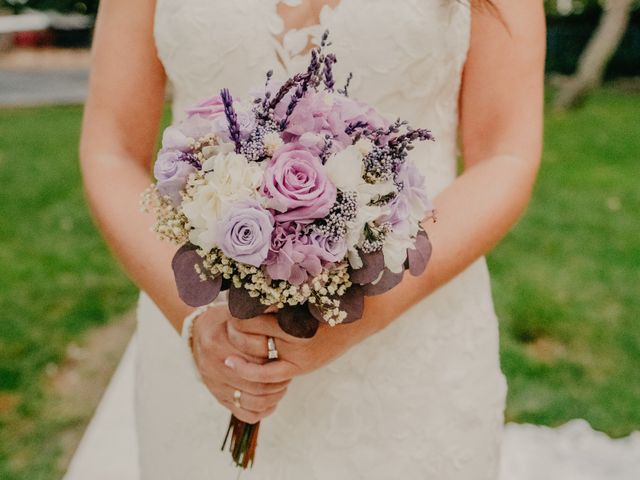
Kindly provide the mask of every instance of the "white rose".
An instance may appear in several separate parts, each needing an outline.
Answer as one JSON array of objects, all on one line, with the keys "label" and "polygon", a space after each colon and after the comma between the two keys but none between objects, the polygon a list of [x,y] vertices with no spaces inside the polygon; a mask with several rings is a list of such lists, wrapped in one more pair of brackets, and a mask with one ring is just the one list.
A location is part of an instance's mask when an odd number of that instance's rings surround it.
[{"label": "white rose", "polygon": [[329,178],[334,185],[341,190],[346,190],[357,191],[359,186],[365,182],[362,177],[363,171],[363,157],[358,148],[352,145],[341,151],[331,155],[324,165]]},{"label": "white rose", "polygon": [[373,149],[373,142],[367,138],[362,137],[354,145],[359,151],[363,156],[365,156],[369,154]]}]

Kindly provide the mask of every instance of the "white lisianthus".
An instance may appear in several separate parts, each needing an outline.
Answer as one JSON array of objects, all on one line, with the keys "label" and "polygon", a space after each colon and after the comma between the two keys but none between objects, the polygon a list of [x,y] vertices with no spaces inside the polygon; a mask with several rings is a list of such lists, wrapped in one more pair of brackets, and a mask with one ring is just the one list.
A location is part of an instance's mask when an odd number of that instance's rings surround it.
[{"label": "white lisianthus", "polygon": [[325,163],[325,169],[329,178],[334,185],[338,188],[345,191],[358,191],[358,187],[365,182],[362,177],[363,171],[363,157],[359,149],[352,145],[330,156]]},{"label": "white lisianthus", "polygon": [[255,162],[250,162],[244,155],[232,152],[228,153],[220,153],[204,162],[203,168],[206,172],[205,177],[207,183],[213,185],[218,193],[223,204],[238,200],[253,198],[258,200],[258,191],[263,179],[263,167],[261,163]]},{"label": "white lisianthus", "polygon": [[407,249],[413,247],[413,242],[410,237],[404,235],[400,235],[392,231],[386,235],[383,247],[383,251],[385,267],[394,273],[401,273],[404,269],[404,264],[407,257]]}]

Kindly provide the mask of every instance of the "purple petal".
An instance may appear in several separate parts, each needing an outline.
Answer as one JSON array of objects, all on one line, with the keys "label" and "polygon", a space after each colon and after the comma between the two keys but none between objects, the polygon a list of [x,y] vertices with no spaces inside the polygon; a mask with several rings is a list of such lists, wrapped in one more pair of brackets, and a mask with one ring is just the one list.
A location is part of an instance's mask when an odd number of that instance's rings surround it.
[{"label": "purple petal", "polygon": [[232,316],[239,319],[248,319],[253,318],[264,313],[268,307],[260,302],[259,298],[250,296],[248,291],[243,287],[237,288],[231,285],[229,289],[228,298],[228,302],[229,310]]},{"label": "purple petal", "polygon": [[407,249],[407,260],[410,272],[414,276],[420,276],[425,270],[431,256],[432,250],[432,245],[425,230],[420,230],[416,238],[414,248]]},{"label": "purple petal", "polygon": [[196,251],[196,247],[190,244],[186,244],[177,251],[172,261],[172,265],[179,296],[186,304],[196,307],[209,304],[218,296],[221,288],[222,280],[220,276],[213,278],[208,277],[203,281],[195,269],[196,264],[202,266],[202,259]]},{"label": "purple petal", "polygon": [[380,274],[380,273],[384,268],[384,257],[382,251],[367,253],[359,253],[363,263],[362,268],[350,271],[350,278],[352,282],[362,285],[372,283]]},{"label": "purple petal", "polygon": [[377,295],[382,294],[393,288],[401,282],[403,277],[403,272],[398,273],[394,273],[389,270],[385,268],[381,278],[377,283],[373,284],[368,284],[363,286],[364,294],[368,296],[373,296]]},{"label": "purple petal", "polygon": [[306,305],[286,306],[278,311],[277,316],[279,326],[288,334],[300,338],[310,338],[314,336],[318,328],[319,324],[318,320],[312,315]]}]

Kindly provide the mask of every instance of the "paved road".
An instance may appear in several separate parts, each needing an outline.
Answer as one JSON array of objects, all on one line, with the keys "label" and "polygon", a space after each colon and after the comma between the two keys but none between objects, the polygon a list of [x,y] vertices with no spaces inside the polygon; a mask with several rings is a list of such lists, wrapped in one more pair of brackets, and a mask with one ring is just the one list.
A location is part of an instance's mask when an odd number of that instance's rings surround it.
[{"label": "paved road", "polygon": [[0,69],[0,107],[27,106],[49,105],[82,103],[86,97],[88,80],[88,73],[86,69],[72,70],[14,70]]}]

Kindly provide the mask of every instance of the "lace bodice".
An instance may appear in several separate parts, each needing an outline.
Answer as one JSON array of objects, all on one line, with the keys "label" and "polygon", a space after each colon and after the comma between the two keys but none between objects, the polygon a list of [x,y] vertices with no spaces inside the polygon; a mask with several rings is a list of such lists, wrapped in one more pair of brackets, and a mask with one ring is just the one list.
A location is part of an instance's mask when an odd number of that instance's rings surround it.
[{"label": "lace bodice", "polygon": [[[437,143],[418,147],[424,161],[420,162],[427,176],[432,193],[436,193],[453,179],[455,171],[458,90],[469,39],[469,6],[456,0],[343,0],[334,8],[322,7],[318,25],[286,32],[282,41],[277,38],[283,33],[284,23],[278,12],[278,0],[213,1],[209,0],[158,0],[155,30],[158,52],[174,89],[174,114],[179,118],[186,107],[228,86],[236,96],[262,84],[266,70],[273,69],[276,77],[283,79],[306,68],[308,57],[304,52],[308,43],[317,45],[324,30],[330,29],[332,48],[339,60],[334,74],[340,85],[351,71],[354,75],[349,89],[353,96],[373,104],[392,119],[400,115],[416,126],[432,129],[436,137]],[[281,0],[290,5],[298,5],[300,0]]]},{"label": "lace bodice", "polygon": [[[276,413],[263,422],[255,467],[241,478],[265,480],[318,479],[490,480],[496,478],[506,384],[499,368],[497,327],[485,263],[481,260],[394,321],[389,327],[357,345],[329,365],[293,380]],[[280,80],[306,68],[305,46],[318,42],[323,31],[328,28],[338,60],[334,70],[338,86],[353,71],[350,95],[371,103],[391,117],[400,116],[418,127],[431,128],[438,141],[418,145],[413,153],[433,196],[455,179],[459,88],[469,42],[470,10],[467,2],[455,0],[341,0],[335,8],[323,7],[317,25],[284,33],[277,0],[157,0],[155,35],[159,56],[174,87],[174,115],[179,118],[187,107],[227,86],[236,97],[263,83],[265,72],[271,68]],[[219,453],[219,442],[225,434],[229,414],[190,373],[188,353],[155,305],[143,294],[140,301],[136,392],[138,429],[142,478],[157,480],[184,478],[195,480],[236,478],[227,453]],[[294,7],[300,1],[286,0]]]}]

